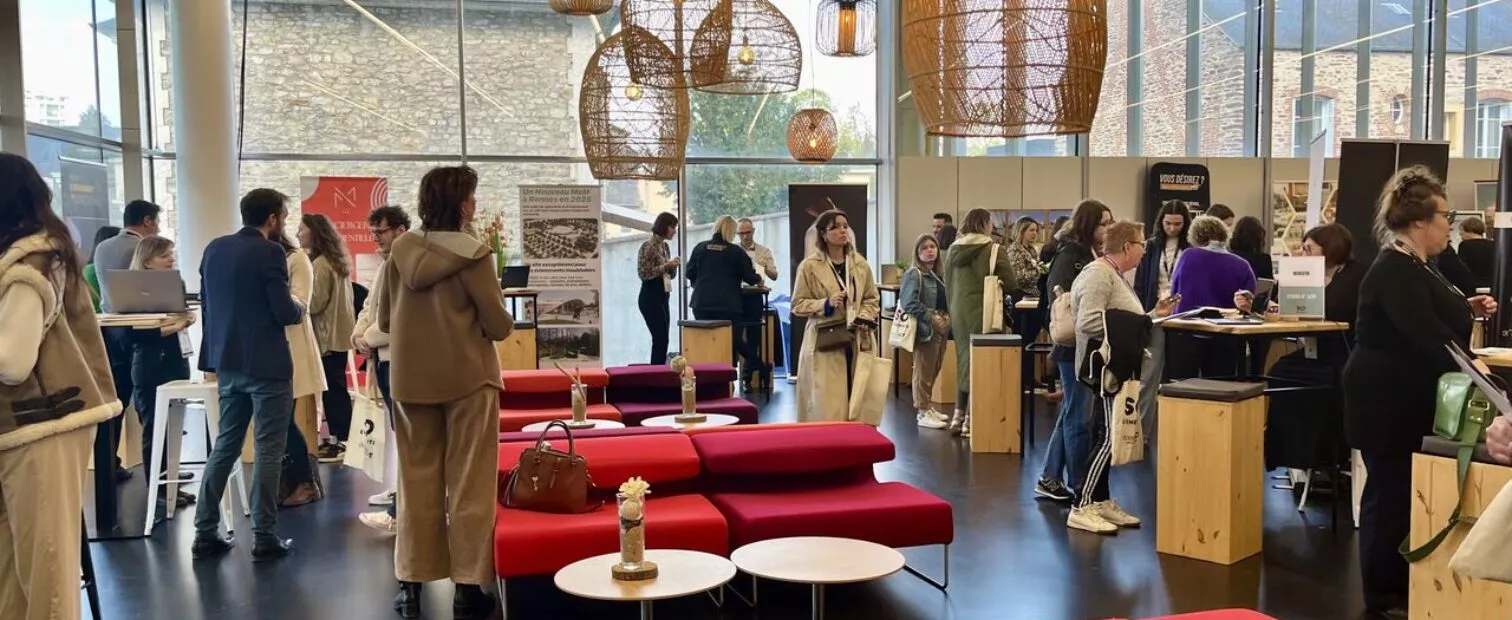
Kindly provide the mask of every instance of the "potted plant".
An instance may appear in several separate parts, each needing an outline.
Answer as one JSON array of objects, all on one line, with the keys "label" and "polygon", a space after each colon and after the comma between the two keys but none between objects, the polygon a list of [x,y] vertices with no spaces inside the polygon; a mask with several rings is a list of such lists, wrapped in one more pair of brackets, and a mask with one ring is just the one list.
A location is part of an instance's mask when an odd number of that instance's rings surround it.
[{"label": "potted plant", "polygon": [[897,259],[894,264],[882,265],[881,274],[882,283],[885,285],[898,285],[901,281],[901,276],[908,268],[910,264],[908,260],[904,259]]}]

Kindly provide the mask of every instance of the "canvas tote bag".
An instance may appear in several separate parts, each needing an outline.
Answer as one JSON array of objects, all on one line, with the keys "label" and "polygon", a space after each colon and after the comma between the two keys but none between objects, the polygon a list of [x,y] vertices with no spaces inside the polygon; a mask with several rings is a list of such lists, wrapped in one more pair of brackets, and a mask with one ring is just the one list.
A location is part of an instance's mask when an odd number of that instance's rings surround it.
[{"label": "canvas tote bag", "polygon": [[1512,553],[1507,553],[1512,547],[1512,489],[1512,485],[1506,485],[1501,490],[1476,521],[1450,560],[1449,566],[1454,572],[1467,577],[1505,583],[1512,583]]},{"label": "canvas tote bag", "polygon": [[1143,428],[1138,407],[1138,400],[1141,384],[1136,378],[1124,381],[1118,392],[1106,398],[1105,403],[1109,412],[1109,436],[1111,440],[1111,465],[1116,466],[1124,465],[1144,460],[1144,443]]},{"label": "canvas tote bag", "polygon": [[376,387],[375,363],[369,365],[370,371],[365,385],[354,392],[352,397],[353,411],[351,430],[347,442],[344,465],[361,471],[376,482],[384,482],[386,466],[386,443],[388,434],[388,417],[383,400]]},{"label": "canvas tote bag", "polygon": [[893,360],[877,356],[874,352],[857,351],[855,361],[855,371],[852,388],[849,398],[848,421],[859,421],[874,427],[879,426],[888,395],[892,372]]},{"label": "canvas tote bag", "polygon": [[1005,333],[1004,316],[1004,294],[1001,281],[995,274],[995,269],[1000,248],[999,244],[993,243],[989,249],[990,255],[988,272],[983,281],[983,293],[982,324],[983,334]]},{"label": "canvas tote bag", "polygon": [[900,307],[895,313],[889,338],[889,343],[892,347],[902,349],[906,351],[913,352],[917,324],[913,316],[903,311]]}]

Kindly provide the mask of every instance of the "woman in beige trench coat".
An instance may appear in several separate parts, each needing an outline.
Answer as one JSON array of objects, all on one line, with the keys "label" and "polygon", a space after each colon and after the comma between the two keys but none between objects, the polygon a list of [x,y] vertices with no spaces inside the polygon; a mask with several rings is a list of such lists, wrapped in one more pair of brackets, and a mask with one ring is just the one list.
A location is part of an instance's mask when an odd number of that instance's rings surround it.
[{"label": "woman in beige trench coat", "polygon": [[[792,314],[808,319],[799,355],[798,421],[842,421],[848,418],[849,381],[858,344],[854,341],[849,348],[824,351],[815,350],[817,325],[826,318],[843,317],[853,326],[860,320],[877,324],[880,308],[878,292],[869,265],[851,244],[847,218],[841,211],[831,210],[819,215],[814,227],[817,232],[814,252],[800,264],[793,291]],[[868,329],[859,329],[860,338],[872,338]]]},{"label": "woman in beige trench coat", "polygon": [[[294,461],[303,452],[309,452],[310,439],[319,432],[315,400],[328,388],[310,316],[306,314],[299,323],[285,328],[293,364],[292,395],[295,399],[296,411],[285,455],[296,465],[291,472],[295,479],[290,481],[293,493],[281,503],[287,507],[303,505],[319,498],[319,491],[314,483],[314,472],[301,465],[308,462],[308,456],[302,461]],[[314,275],[312,263],[307,254],[296,246],[280,231],[280,238],[275,240],[286,251],[286,263],[289,270],[291,295],[301,308],[308,308],[311,303]],[[304,429],[299,426],[302,421],[307,425]]]}]

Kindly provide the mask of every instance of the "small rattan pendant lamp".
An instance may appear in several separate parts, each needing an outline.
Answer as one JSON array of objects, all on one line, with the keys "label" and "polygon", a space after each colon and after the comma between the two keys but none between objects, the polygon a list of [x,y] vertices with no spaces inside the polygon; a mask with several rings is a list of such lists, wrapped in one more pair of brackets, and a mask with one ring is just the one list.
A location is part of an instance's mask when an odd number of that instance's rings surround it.
[{"label": "small rattan pendant lamp", "polygon": [[684,163],[690,120],[688,93],[685,88],[665,88],[639,83],[631,78],[624,51],[632,44],[638,46],[647,59],[668,63],[676,61],[671,51],[648,32],[634,27],[625,27],[601,44],[588,63],[580,90],[579,113],[580,129],[585,155],[594,178],[604,180],[640,179],[647,180],[677,180]]},{"label": "small rattan pendant lamp", "polygon": [[574,16],[582,16],[599,15],[609,12],[614,7],[614,0],[549,0],[549,5],[552,10],[557,13]]},{"label": "small rattan pendant lamp", "polygon": [[1011,137],[1083,133],[1090,130],[1097,107],[1107,55],[1107,0],[906,0],[902,2],[903,59],[918,112],[927,132],[936,136]]},{"label": "small rattan pendant lamp", "polygon": [[[722,32],[712,28],[700,28],[717,9],[729,13],[731,0],[621,0],[620,20],[624,27],[635,27],[649,34],[651,38],[639,37],[625,43],[624,52],[631,75],[638,83],[659,88],[689,88],[697,84],[711,84],[719,81],[720,75],[696,75],[691,61],[694,51],[696,34],[703,30],[703,38],[697,43],[703,47],[696,53],[703,56],[724,56],[729,53],[730,35],[728,28]],[[671,50],[672,56],[669,60],[661,54],[661,49]],[[714,23],[730,24],[728,18]]]},{"label": "small rattan pendant lamp", "polygon": [[877,0],[820,0],[816,22],[816,39],[819,53],[829,56],[842,57],[856,57],[870,55],[876,51]]},{"label": "small rattan pendant lamp", "polygon": [[838,127],[830,111],[817,107],[817,86],[814,74],[814,63],[810,62],[810,89],[811,107],[799,110],[791,119],[787,131],[787,144],[790,155],[798,162],[807,163],[825,163],[835,156],[838,146]]}]

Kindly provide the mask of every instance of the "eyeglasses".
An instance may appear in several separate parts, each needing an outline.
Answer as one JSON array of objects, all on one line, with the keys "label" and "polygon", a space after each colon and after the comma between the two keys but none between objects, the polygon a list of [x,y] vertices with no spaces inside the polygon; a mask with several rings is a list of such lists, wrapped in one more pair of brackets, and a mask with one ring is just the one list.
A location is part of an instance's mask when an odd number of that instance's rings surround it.
[{"label": "eyeglasses", "polygon": [[391,227],[387,227],[385,228],[371,228],[370,231],[373,237],[380,237],[389,233],[395,230]]},{"label": "eyeglasses", "polygon": [[1437,213],[1443,215],[1449,224],[1453,224],[1457,218],[1457,213],[1453,211],[1437,211]]}]

